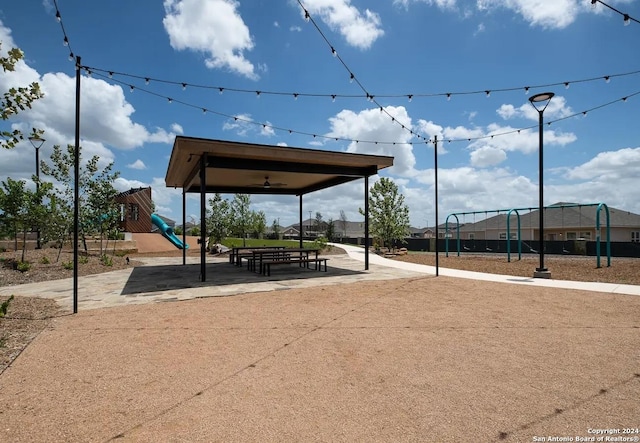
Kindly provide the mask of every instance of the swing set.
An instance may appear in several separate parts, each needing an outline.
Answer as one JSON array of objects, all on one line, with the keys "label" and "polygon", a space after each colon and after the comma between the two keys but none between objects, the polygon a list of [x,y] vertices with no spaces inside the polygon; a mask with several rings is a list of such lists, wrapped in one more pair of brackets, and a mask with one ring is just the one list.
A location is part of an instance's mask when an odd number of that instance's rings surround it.
[{"label": "swing set", "polygon": [[[539,253],[522,239],[521,232],[520,211],[529,211],[529,227],[532,241],[533,237],[532,219],[531,214],[534,208],[518,208],[463,212],[449,214],[445,221],[445,251],[447,258],[449,254],[449,218],[454,216],[456,223],[456,242],[457,256],[460,256],[461,247],[460,236],[460,224],[458,216],[463,216],[463,225],[467,215],[473,215],[475,228],[475,214],[485,214],[484,225],[485,251],[494,252],[489,246],[487,233],[488,227],[488,214],[494,212],[498,215],[502,212],[506,212],[506,225],[507,261],[511,262],[511,217],[514,212],[517,218],[516,236],[518,255],[518,260],[521,260],[522,248],[522,242],[526,245],[531,253]],[[564,208],[579,208],[579,229],[575,239],[580,239],[582,235],[582,207],[595,207],[596,256],[597,268],[601,268],[601,235],[600,216],[601,210],[605,209],[606,223],[606,243],[607,267],[611,267],[610,222],[610,216],[608,206],[604,203],[575,204],[571,203],[544,207],[545,213],[547,209],[558,209],[562,210],[561,225],[563,240],[561,241],[563,254],[571,254],[567,247],[568,240],[565,229],[565,215]],[[465,243],[464,250],[470,252],[471,250]],[[497,251],[501,250],[497,242]],[[473,246],[475,251],[475,237]]]}]

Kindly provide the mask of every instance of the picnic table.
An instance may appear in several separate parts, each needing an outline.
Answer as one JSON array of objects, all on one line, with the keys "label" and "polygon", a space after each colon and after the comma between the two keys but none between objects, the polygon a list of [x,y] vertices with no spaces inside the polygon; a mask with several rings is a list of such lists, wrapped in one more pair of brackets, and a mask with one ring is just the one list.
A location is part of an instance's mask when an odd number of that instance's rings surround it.
[{"label": "picnic table", "polygon": [[256,250],[281,250],[286,248],[283,246],[260,246],[246,247],[232,247],[231,252],[229,258],[230,263],[240,267],[241,265],[242,258],[248,258],[252,256],[251,251]]},{"label": "picnic table", "polygon": [[[269,276],[273,265],[297,264],[301,267],[305,267],[309,268],[313,262],[315,270],[321,270],[324,262],[324,271],[327,271],[327,259],[318,257],[320,250],[319,248],[285,248],[283,249],[258,249],[251,252],[251,258],[248,258],[248,269]],[[315,257],[309,257],[313,253]]]}]

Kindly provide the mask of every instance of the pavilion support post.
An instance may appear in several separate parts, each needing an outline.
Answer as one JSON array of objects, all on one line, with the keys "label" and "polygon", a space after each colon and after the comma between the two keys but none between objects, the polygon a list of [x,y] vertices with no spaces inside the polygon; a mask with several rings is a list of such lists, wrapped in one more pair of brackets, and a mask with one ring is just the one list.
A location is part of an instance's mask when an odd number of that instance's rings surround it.
[{"label": "pavilion support post", "polygon": [[299,229],[300,227],[299,234],[299,247],[303,249],[303,227],[302,225],[303,221],[302,216],[303,218],[303,198],[302,193],[299,197]]},{"label": "pavilion support post", "polygon": [[182,189],[182,224],[183,230],[182,228],[183,245],[185,245],[185,246],[182,250],[183,260],[183,266],[186,265],[186,211],[186,194],[184,186]]},{"label": "pavilion support post", "polygon": [[365,208],[365,237],[364,241],[365,251],[365,270],[369,270],[369,177],[365,175],[365,200],[364,204]]},{"label": "pavilion support post", "polygon": [[205,241],[206,229],[206,178],[207,154],[204,152],[200,159],[200,208],[201,226],[200,247],[201,269],[201,281],[206,282],[206,245]]}]

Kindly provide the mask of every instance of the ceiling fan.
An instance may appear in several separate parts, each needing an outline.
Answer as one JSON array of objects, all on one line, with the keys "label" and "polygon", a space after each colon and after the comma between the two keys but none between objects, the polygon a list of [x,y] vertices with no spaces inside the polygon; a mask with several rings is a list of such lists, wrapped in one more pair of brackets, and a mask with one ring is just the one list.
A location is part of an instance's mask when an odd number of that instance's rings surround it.
[{"label": "ceiling fan", "polygon": [[265,180],[264,183],[253,183],[252,186],[261,186],[262,188],[267,189],[278,187],[283,187],[288,185],[286,183],[274,182],[270,182],[268,176],[265,176]]}]

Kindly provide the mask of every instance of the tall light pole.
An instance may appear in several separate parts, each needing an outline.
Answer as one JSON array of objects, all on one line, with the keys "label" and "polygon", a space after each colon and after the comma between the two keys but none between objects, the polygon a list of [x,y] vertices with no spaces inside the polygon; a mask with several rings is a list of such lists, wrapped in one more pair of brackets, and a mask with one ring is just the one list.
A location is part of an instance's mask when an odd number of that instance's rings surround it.
[{"label": "tall light pole", "polygon": [[[39,183],[40,179],[39,168],[39,150],[40,148],[46,140],[42,138],[36,134],[29,137],[29,140],[35,149],[36,153],[36,179],[37,177],[36,184],[36,192],[39,196]],[[38,225],[36,233],[36,249],[40,249],[41,247],[40,230]]]},{"label": "tall light pole", "polygon": [[539,115],[539,259],[540,257],[539,267],[535,270],[533,278],[551,278],[551,273],[544,265],[544,224],[543,181],[543,114],[555,94],[552,92],[544,92],[533,96],[529,98],[531,105],[535,108]]}]

